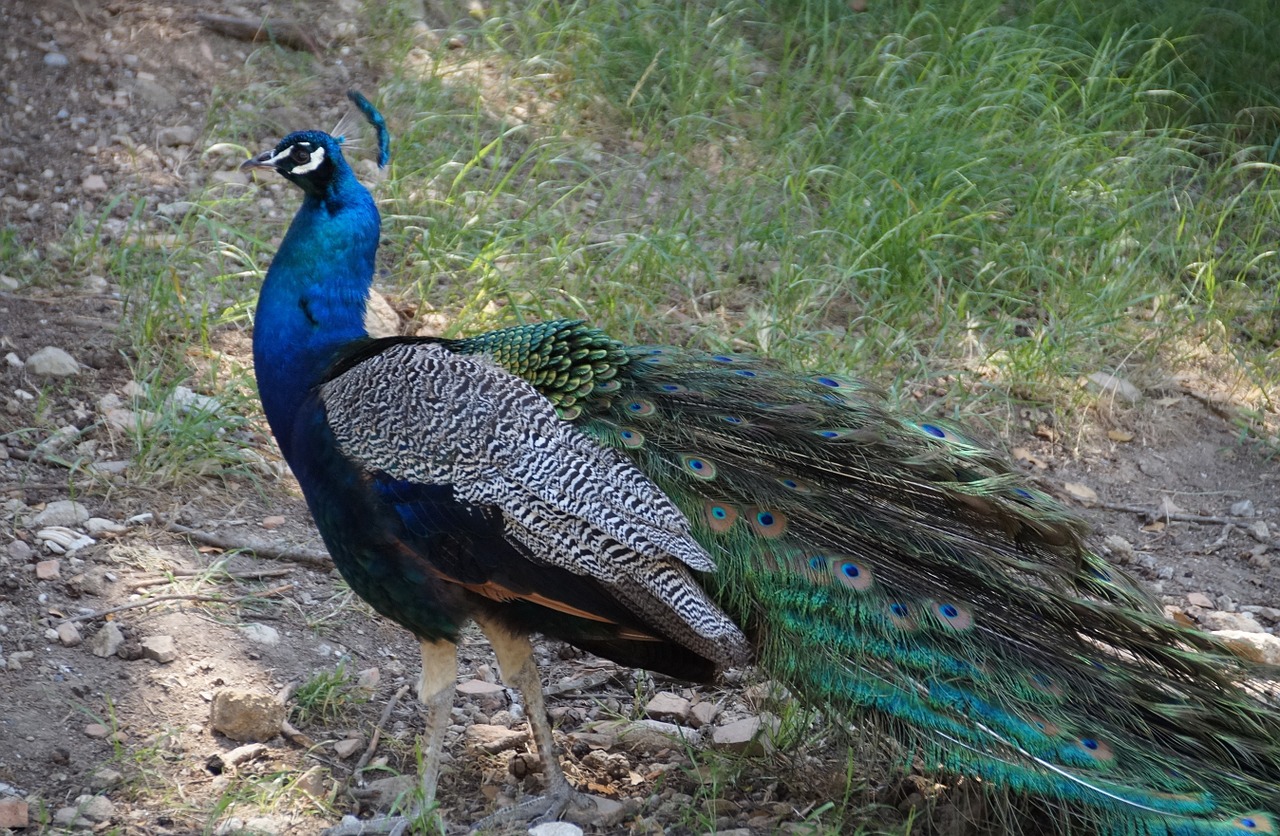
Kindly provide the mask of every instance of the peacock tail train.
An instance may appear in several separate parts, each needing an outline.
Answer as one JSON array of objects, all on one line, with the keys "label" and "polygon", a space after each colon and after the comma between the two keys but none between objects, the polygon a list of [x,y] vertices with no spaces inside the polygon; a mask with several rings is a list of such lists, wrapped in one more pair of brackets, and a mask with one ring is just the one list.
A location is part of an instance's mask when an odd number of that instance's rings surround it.
[{"label": "peacock tail train", "polygon": [[1242,661],[1205,634],[1169,622],[1137,583],[1083,546],[1084,523],[1000,458],[943,422],[906,419],[865,384],[833,374],[796,375],[754,357],[653,346],[624,346],[580,322],[562,321],[512,328],[446,344],[453,352],[486,354],[533,385],[593,440],[627,454],[682,509],[719,569],[705,579],[716,601],[752,637],[761,667],[809,701],[881,728],[945,771],[978,776],[992,785],[1086,807],[1105,831],[1174,834],[1275,832],[1280,798],[1280,716],[1261,689],[1280,674]]}]

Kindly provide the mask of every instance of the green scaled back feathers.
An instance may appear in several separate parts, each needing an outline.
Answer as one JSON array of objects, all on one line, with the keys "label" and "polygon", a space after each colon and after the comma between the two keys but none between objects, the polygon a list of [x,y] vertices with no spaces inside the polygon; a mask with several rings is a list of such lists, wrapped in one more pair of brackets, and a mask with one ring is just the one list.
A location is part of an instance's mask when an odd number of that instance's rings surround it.
[{"label": "green scaled back feathers", "polygon": [[755,358],[663,347],[626,347],[577,322],[553,322],[499,331],[449,344],[457,352],[486,354],[539,389],[587,434],[631,457],[687,515],[719,570],[705,580],[717,601],[756,642],[761,666],[811,701],[843,714],[856,709],[860,728],[887,731],[928,767],[977,776],[993,785],[1058,801],[1105,832],[1166,834],[1275,833],[1280,802],[1280,717],[1274,684],[1280,672],[1243,662],[1205,634],[1170,623],[1134,581],[1085,548],[1083,523],[993,453],[941,422],[908,420],[888,410],[878,392],[835,374],[800,377]]}]

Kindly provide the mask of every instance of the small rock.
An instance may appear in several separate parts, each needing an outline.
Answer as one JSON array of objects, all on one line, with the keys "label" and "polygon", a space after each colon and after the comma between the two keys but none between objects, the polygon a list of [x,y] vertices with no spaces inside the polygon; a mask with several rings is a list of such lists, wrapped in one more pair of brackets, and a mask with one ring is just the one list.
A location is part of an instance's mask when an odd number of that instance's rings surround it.
[{"label": "small rock", "polygon": [[1228,645],[1238,656],[1261,664],[1280,665],[1280,637],[1263,632],[1252,632],[1233,630],[1213,631],[1214,636]]},{"label": "small rock", "polygon": [[245,741],[265,741],[277,735],[285,718],[285,706],[273,695],[239,689],[223,689],[215,693],[211,709],[211,724],[214,730],[234,740]]},{"label": "small rock", "polygon": [[1248,605],[1242,605],[1240,608],[1241,612],[1245,612],[1252,613],[1256,616],[1270,622],[1275,623],[1280,622],[1280,608],[1266,606]]},{"label": "small rock", "polygon": [[380,681],[380,672],[378,668],[374,667],[360,671],[357,677],[357,686],[362,689],[372,692],[376,690]]},{"label": "small rock", "polygon": [[99,194],[107,191],[108,185],[103,177],[98,174],[90,174],[83,179],[81,183],[82,190],[91,194]]},{"label": "small rock", "polygon": [[1269,543],[1270,539],[1269,528],[1266,522],[1260,520],[1247,527],[1248,534],[1260,543]]},{"label": "small rock", "polygon": [[144,657],[165,665],[175,660],[178,655],[174,639],[167,635],[149,637],[142,639],[140,643]]},{"label": "small rock", "polygon": [[115,813],[114,804],[104,796],[80,795],[76,800],[75,805],[61,808],[56,812],[54,817],[55,823],[65,826],[78,827],[91,827],[95,824],[108,821]]},{"label": "small rock", "polygon": [[705,701],[694,704],[691,708],[689,721],[689,725],[696,729],[711,724],[719,713],[721,709],[718,703],[708,701]]},{"label": "small rock", "polygon": [[6,550],[10,557],[16,561],[23,562],[27,562],[33,553],[32,549],[25,541],[19,540],[15,540],[8,545]]},{"label": "small rock", "polygon": [[777,728],[776,720],[768,715],[760,715],[731,722],[716,728],[712,734],[712,745],[718,748],[751,756],[761,755],[772,748],[771,739]]},{"label": "small rock", "polygon": [[58,52],[48,52],[43,57],[43,62],[45,66],[52,68],[63,68],[69,66],[69,60],[67,56]]},{"label": "small rock", "polygon": [[27,802],[14,798],[0,799],[0,829],[23,829],[29,827],[29,810]]},{"label": "small rock", "polygon": [[1209,597],[1203,593],[1199,592],[1194,592],[1187,595],[1188,603],[1192,606],[1201,607],[1207,609],[1215,609],[1215,602]]},{"label": "small rock", "polygon": [[277,646],[280,642],[280,635],[277,629],[269,625],[258,623],[248,623],[239,628],[240,632],[248,641],[265,646]]},{"label": "small rock", "polygon": [[192,145],[196,137],[196,130],[190,126],[176,126],[160,129],[157,133],[157,141],[159,145],[170,147]]},{"label": "small rock", "polygon": [[114,656],[124,641],[124,636],[118,625],[114,622],[106,622],[93,636],[89,642],[89,648],[93,655],[102,658],[108,658]]},{"label": "small rock", "polygon": [[33,527],[56,526],[74,526],[85,522],[90,519],[90,514],[86,507],[80,503],[69,500],[59,500],[50,503],[41,511],[31,518],[29,524]]},{"label": "small rock", "polygon": [[81,634],[75,624],[70,622],[64,622],[56,628],[57,637],[59,641],[63,646],[70,647],[78,646],[82,640]]},{"label": "small rock", "polygon": [[1135,555],[1135,550],[1132,544],[1124,538],[1117,535],[1107,535],[1103,541],[1104,547],[1110,552],[1116,563],[1126,565],[1134,561]]},{"label": "small rock", "polygon": [[57,580],[60,576],[60,561],[55,559],[37,561],[35,568],[35,573],[37,580],[45,581],[50,580]]},{"label": "small rock", "polygon": [[1246,499],[1233,503],[1230,507],[1230,515],[1238,517],[1251,517],[1255,516],[1255,510],[1254,505],[1251,500]]},{"label": "small rock", "polygon": [[690,717],[691,701],[670,692],[659,692],[645,707],[645,714],[656,720],[662,720],[685,724]]},{"label": "small rock", "polygon": [[44,346],[26,359],[26,369],[28,373],[38,376],[64,377],[75,375],[80,371],[79,363],[68,353],[63,349],[52,346]]},{"label": "small rock", "polygon": [[4,358],[7,365],[11,368],[20,370],[25,367],[25,363],[15,352],[8,352]]},{"label": "small rock", "polygon": [[332,748],[339,759],[345,759],[353,755],[357,752],[364,748],[365,744],[364,740],[360,738],[348,738],[334,743]]},{"label": "small rock", "polygon": [[479,748],[488,753],[493,754],[513,749],[524,744],[529,738],[529,733],[525,731],[514,731],[503,727],[486,724],[474,724],[466,729],[465,735],[468,745]]},{"label": "small rock", "polygon": [[537,825],[528,830],[529,836],[583,836],[584,831],[578,826],[568,822],[560,821],[554,821]]},{"label": "small rock", "polygon": [[261,525],[264,529],[273,530],[285,525],[287,519],[283,516],[277,515],[273,515],[264,518],[261,523]]},{"label": "small rock", "polygon": [[88,737],[95,739],[105,739],[111,732],[105,725],[97,723],[92,723],[84,726],[83,732]]},{"label": "small rock", "polygon": [[106,534],[117,534],[125,532],[127,530],[126,526],[107,519],[95,517],[90,517],[84,523],[84,528],[89,535],[97,537]]},{"label": "small rock", "polygon": [[608,832],[613,831],[629,815],[634,815],[639,809],[638,801],[629,798],[625,803],[617,800],[597,795],[582,794],[580,798],[589,799],[594,805],[594,809],[589,805],[579,806],[572,803],[564,812],[564,818],[570,822],[599,829]]},{"label": "small rock", "polygon": [[753,707],[758,709],[775,706],[790,699],[791,695],[788,689],[780,683],[773,681],[764,681],[749,686],[743,693],[744,699]]},{"label": "small rock", "polygon": [[487,682],[480,679],[473,679],[457,684],[457,692],[464,697],[472,700],[485,710],[492,711],[505,706],[507,701],[505,689],[499,684]]},{"label": "small rock", "polygon": [[89,787],[94,790],[98,791],[109,790],[119,785],[123,780],[123,775],[116,770],[105,767],[101,767],[94,771],[89,778]]},{"label": "small rock", "polygon": [[197,393],[185,386],[177,386],[166,399],[166,404],[176,408],[181,414],[215,414],[220,410],[222,405],[218,399]]},{"label": "small rock", "polygon": [[1097,372],[1088,377],[1088,388],[1102,395],[1111,397],[1128,404],[1134,404],[1141,400],[1143,394],[1136,386],[1124,379],[1105,372]]},{"label": "small rock", "polygon": [[393,802],[412,793],[417,787],[417,779],[411,775],[399,775],[370,781],[365,789],[371,796],[370,802],[378,809],[388,809]]},{"label": "small rock", "polygon": [[311,768],[296,780],[295,786],[300,790],[318,799],[325,797],[327,793],[326,778],[324,769],[318,765]]},{"label": "small rock", "polygon": [[197,204],[189,201],[177,201],[170,203],[161,203],[157,205],[156,210],[158,214],[168,218],[180,218],[184,217],[196,208]]},{"label": "small rock", "polygon": [[15,672],[23,670],[23,665],[34,657],[34,651],[16,651],[8,655],[6,667],[10,671]]},{"label": "small rock", "polygon": [[1265,632],[1263,626],[1244,613],[1234,613],[1223,611],[1211,611],[1199,616],[1199,622],[1212,631]]}]

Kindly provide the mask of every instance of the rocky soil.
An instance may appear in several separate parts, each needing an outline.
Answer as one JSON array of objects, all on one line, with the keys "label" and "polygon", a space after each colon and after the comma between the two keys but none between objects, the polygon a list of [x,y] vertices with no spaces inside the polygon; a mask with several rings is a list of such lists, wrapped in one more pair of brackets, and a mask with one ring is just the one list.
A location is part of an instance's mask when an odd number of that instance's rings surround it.
[{"label": "rocky soil", "polygon": [[[57,280],[33,286],[0,274],[0,827],[35,833],[84,828],[115,833],[312,833],[349,812],[380,808],[410,785],[419,719],[411,691],[419,666],[416,644],[356,600],[329,568],[304,507],[261,425],[241,425],[244,446],[257,452],[258,478],[193,480],[176,489],[132,478],[129,425],[136,386],[120,333],[124,302],[113,276],[65,257],[67,229],[80,219],[102,220],[90,233],[110,248],[133,219],[180,214],[191,191],[213,182],[244,183],[234,166],[201,157],[218,85],[233,85],[256,45],[218,33],[185,7],[119,0],[98,4],[20,0],[0,6],[0,223],[10,264],[70,264]],[[1206,379],[1186,377],[1155,391],[1129,393],[1112,384],[1116,406],[1069,445],[1032,419],[1009,441],[1017,458],[1098,523],[1097,547],[1155,586],[1177,618],[1226,633],[1243,651],[1280,662],[1280,469],[1234,429],[1232,401]],[[776,753],[754,733],[789,715],[786,699],[750,671],[731,671],[722,686],[697,688],[620,668],[552,644],[539,647],[570,779],[599,799],[603,814],[585,826],[600,832],[796,832],[844,782],[844,754],[819,736],[795,741]],[[441,797],[449,821],[474,822],[500,803],[538,789],[541,778],[517,698],[496,683],[490,651],[479,634],[466,636]],[[336,93],[370,74],[341,44],[356,30],[356,8],[337,2],[315,21],[312,8],[214,2],[199,11],[255,19],[265,14],[303,21],[317,39],[321,69]],[[900,785],[871,792],[890,825],[922,795]],[[262,117],[279,131],[306,124],[292,104]],[[187,390],[173,409],[222,409]],[[226,349],[243,353],[243,334],[226,334]],[[266,211],[283,227],[291,202]]]}]

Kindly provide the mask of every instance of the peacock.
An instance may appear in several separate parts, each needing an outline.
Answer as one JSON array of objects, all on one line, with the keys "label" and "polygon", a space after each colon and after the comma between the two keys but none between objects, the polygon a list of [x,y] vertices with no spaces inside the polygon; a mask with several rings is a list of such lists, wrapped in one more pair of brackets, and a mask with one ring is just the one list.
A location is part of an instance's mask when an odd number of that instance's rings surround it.
[{"label": "peacock", "polygon": [[[290,134],[242,167],[276,172],[302,190],[303,200],[265,276],[254,321],[253,350],[262,408],[337,567],[355,593],[420,640],[424,712],[422,798],[432,805],[456,676],[456,644],[463,625],[475,621],[491,640],[504,680],[523,694],[534,742],[542,755],[548,792],[517,806],[519,817],[553,819],[575,796],[559,765],[529,637],[538,632],[615,661],[692,681],[708,681],[726,666],[756,663],[806,703],[865,730],[888,732],[928,771],[969,776],[990,791],[1041,800],[1061,822],[1103,833],[1177,834],[1276,833],[1280,825],[1280,721],[1274,685],[1280,671],[1243,661],[1207,635],[1168,621],[1138,583],[1088,549],[1083,521],[956,425],[900,414],[872,387],[837,373],[797,373],[748,355],[622,343],[581,321],[548,321],[456,339],[368,336],[364,321],[380,234],[379,210],[344,158],[341,138],[311,129]],[[381,137],[380,164],[387,161],[387,127],[371,104],[352,94]],[[336,827],[334,833],[396,831],[405,818]]]}]

